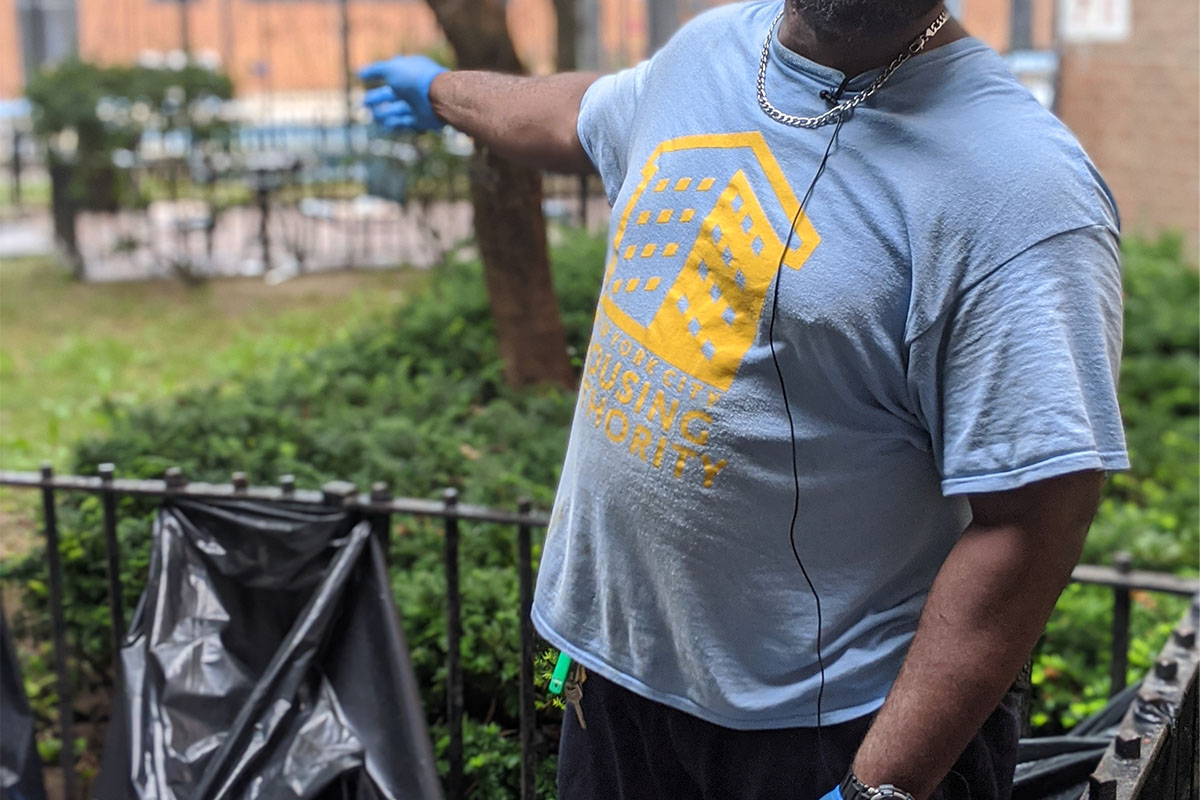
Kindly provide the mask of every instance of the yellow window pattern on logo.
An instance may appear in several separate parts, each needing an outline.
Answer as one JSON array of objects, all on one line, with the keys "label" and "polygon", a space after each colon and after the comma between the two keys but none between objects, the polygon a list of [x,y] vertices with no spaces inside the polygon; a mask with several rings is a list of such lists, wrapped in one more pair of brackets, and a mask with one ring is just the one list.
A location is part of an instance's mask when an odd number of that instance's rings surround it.
[{"label": "yellow window pattern on logo", "polygon": [[[759,132],[686,137],[663,143],[647,161],[640,184],[625,209],[613,243],[600,308],[624,332],[666,362],[722,391],[728,389],[758,332],[769,291],[785,246],[768,213],[790,221],[799,203]],[[785,266],[799,270],[820,241],[807,216],[800,218],[784,259]],[[636,320],[633,308],[625,305],[632,287],[658,288],[660,279],[671,282],[649,319]],[[758,197],[744,167],[734,170],[725,178],[704,175],[696,168],[705,164],[751,164],[760,168],[774,196]],[[698,214],[706,214],[697,229],[687,228],[690,240],[655,247],[640,232],[663,225],[689,223]],[[666,192],[685,193],[676,196],[691,206],[645,209],[642,202]],[[698,150],[688,158],[672,157],[669,163],[690,165],[689,175],[659,174],[663,155]],[[646,268],[657,269],[659,274],[647,279]],[[686,254],[681,267],[677,254]]]}]

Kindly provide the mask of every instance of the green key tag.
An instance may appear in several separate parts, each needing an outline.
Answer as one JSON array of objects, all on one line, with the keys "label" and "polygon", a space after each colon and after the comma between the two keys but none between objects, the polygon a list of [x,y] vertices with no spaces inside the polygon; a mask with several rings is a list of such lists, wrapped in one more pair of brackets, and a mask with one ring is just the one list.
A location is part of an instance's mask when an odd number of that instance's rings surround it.
[{"label": "green key tag", "polygon": [[555,665],[548,687],[550,694],[559,695],[563,692],[565,682],[569,672],[573,660],[566,654],[560,652]]}]

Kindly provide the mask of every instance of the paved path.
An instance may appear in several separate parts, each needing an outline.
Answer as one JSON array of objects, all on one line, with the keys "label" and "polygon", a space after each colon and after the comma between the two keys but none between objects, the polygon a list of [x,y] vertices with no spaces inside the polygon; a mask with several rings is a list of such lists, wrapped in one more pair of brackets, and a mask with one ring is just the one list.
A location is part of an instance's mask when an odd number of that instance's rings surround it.
[{"label": "paved path", "polygon": [[29,214],[18,217],[0,219],[0,258],[47,255],[54,253],[54,245],[51,219],[48,212],[30,212]]}]

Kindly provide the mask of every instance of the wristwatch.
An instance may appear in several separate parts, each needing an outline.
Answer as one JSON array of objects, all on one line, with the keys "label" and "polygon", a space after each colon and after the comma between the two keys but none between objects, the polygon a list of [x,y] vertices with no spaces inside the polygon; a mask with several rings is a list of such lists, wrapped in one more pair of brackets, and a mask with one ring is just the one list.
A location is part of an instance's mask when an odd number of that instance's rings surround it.
[{"label": "wristwatch", "polygon": [[916,800],[911,794],[898,788],[891,784],[884,783],[877,787],[868,786],[861,781],[850,770],[840,788],[844,800]]}]

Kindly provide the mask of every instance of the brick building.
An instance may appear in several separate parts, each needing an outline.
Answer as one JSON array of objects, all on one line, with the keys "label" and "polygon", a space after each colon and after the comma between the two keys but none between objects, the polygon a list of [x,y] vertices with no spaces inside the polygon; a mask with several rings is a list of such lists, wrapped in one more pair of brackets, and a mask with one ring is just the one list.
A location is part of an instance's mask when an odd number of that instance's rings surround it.
[{"label": "brick building", "polygon": [[[186,36],[189,51],[219,63],[230,73],[240,94],[338,89],[343,84],[339,3],[322,0],[191,0],[184,4],[162,0],[78,0],[79,50],[83,57],[103,62],[120,62],[181,49]],[[427,52],[443,45],[433,14],[424,2],[397,0],[353,0],[349,4],[350,64],[358,65],[402,51]],[[553,61],[554,19],[549,0],[512,0],[508,4],[511,32],[525,60],[534,67],[547,68]]]},{"label": "brick building", "polygon": [[21,61],[21,50],[19,41],[15,0],[0,0],[0,100],[10,99],[20,96],[23,83],[23,71]]},{"label": "brick building", "polygon": [[[1033,62],[1051,65],[1044,87],[1053,88],[1054,53],[1062,55],[1056,103],[1063,120],[1076,132],[1111,183],[1123,211],[1127,230],[1152,232],[1166,228],[1185,230],[1194,247],[1200,222],[1200,120],[1197,107],[1200,96],[1199,5],[1195,0],[947,0],[947,4],[971,32],[1001,52],[1025,51],[1047,56]],[[59,50],[64,35],[74,36],[81,56],[111,64],[164,57],[187,42],[191,53],[226,67],[252,114],[278,118],[323,116],[336,119],[342,107],[339,90],[343,83],[339,3],[325,0],[0,0],[0,101],[20,96],[28,53],[22,53],[21,18],[29,29],[29,13],[39,10],[62,29],[39,47],[47,58]],[[579,48],[585,66],[608,70],[636,63],[684,19],[723,0],[575,0],[585,28]],[[427,52],[444,46],[432,14],[423,0],[349,0],[351,65],[357,65],[398,52]],[[552,0],[506,0],[512,34],[526,66],[537,73],[551,71],[555,59],[555,20]]]},{"label": "brick building", "polygon": [[1165,230],[1184,231],[1194,256],[1200,235],[1200,5],[1194,0],[1132,0],[1113,4],[1120,13],[1109,16],[1080,14],[1079,25],[1064,25],[1058,111],[1100,167],[1117,198],[1126,231],[1149,233]]},{"label": "brick building", "polygon": [[[184,48],[222,64],[231,74],[240,94],[338,89],[342,83],[338,3],[327,0],[7,0],[0,0],[0,98],[19,96],[24,70],[18,31],[18,6],[34,9],[53,4],[75,6],[78,50],[83,58],[109,63],[126,63]],[[678,0],[649,7],[651,0],[593,0],[578,5],[592,10],[595,44],[590,48],[597,68],[616,69],[644,58],[652,44],[692,14],[725,0]],[[396,52],[423,52],[442,46],[436,23],[426,4],[417,0],[349,0],[351,64],[358,64]],[[960,0],[950,3],[973,32],[1002,52],[1016,40],[1018,46],[1048,47],[1052,41],[1053,0]],[[507,0],[511,32],[527,67],[540,73],[554,66],[554,12],[551,0]],[[1029,31],[1014,31],[1014,21],[1023,18],[1013,7],[1024,8]]]}]

